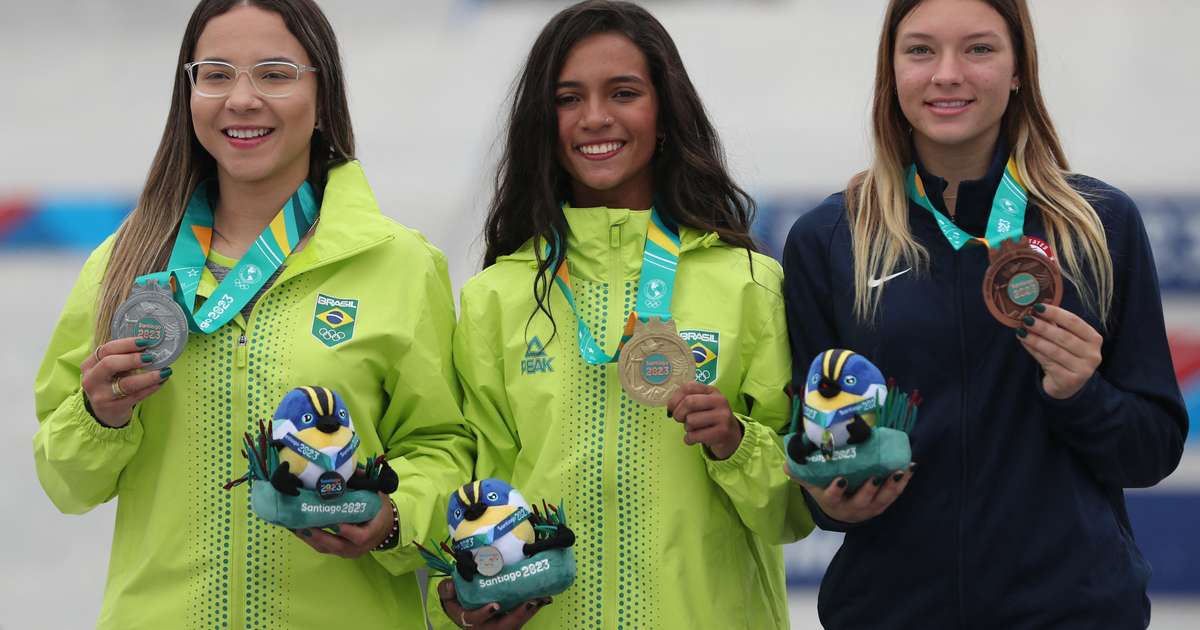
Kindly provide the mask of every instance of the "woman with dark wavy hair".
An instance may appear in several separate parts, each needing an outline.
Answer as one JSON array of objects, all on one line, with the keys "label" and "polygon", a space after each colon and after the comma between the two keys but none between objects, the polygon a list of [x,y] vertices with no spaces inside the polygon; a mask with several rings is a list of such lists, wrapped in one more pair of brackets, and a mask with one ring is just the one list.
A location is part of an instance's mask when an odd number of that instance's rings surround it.
[{"label": "woman with dark wavy hair", "polygon": [[[578,576],[573,586],[532,620],[537,627],[722,627],[783,628],[788,624],[780,544],[802,537],[813,527],[801,494],[787,483],[778,433],[787,425],[789,405],[784,389],[790,374],[778,264],[758,253],[748,233],[754,204],[727,174],[720,143],[669,35],[652,15],[630,2],[589,1],[572,6],[552,18],[535,42],[518,82],[487,226],[484,270],[463,287],[454,354],[464,392],[464,415],[478,436],[477,478],[504,477],[527,496],[565,501],[577,538]],[[547,601],[532,601],[508,615],[495,616],[493,606],[463,611],[450,581],[440,583],[438,596],[448,619],[464,627],[519,627]],[[656,325],[661,355],[645,354],[638,337]],[[662,385],[667,373],[686,377]]]},{"label": "woman with dark wavy hair", "polygon": [[[166,126],[136,209],[87,261],[61,317],[34,385],[40,426],[33,444],[38,477],[51,500],[62,512],[81,513],[116,498],[116,524],[99,628],[241,628],[424,627],[419,588],[410,572],[422,563],[411,542],[444,527],[435,505],[469,468],[474,446],[462,421],[450,352],[455,310],[444,257],[418,234],[383,217],[357,161],[338,45],[332,27],[313,0],[204,0],[197,5],[183,35]],[[401,480],[373,519],[329,531],[313,528],[290,532],[255,516],[247,486],[222,487],[247,472],[242,436],[270,417],[286,391],[312,383],[340,393],[363,453],[384,453]],[[146,321],[146,334],[113,335],[110,324],[132,292],[161,278],[161,303],[175,308],[178,327]],[[376,272],[381,268],[405,268],[401,281]],[[158,361],[179,354],[169,368]]]}]

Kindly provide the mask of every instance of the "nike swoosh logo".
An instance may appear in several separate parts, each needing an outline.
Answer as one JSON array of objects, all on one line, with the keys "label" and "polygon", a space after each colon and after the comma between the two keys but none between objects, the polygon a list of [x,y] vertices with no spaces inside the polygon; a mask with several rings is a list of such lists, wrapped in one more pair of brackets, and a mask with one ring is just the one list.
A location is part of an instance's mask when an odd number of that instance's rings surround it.
[{"label": "nike swoosh logo", "polygon": [[869,279],[867,284],[869,288],[875,288],[880,286],[884,283],[899,276],[911,271],[911,267],[902,271],[879,278],[875,278]]}]

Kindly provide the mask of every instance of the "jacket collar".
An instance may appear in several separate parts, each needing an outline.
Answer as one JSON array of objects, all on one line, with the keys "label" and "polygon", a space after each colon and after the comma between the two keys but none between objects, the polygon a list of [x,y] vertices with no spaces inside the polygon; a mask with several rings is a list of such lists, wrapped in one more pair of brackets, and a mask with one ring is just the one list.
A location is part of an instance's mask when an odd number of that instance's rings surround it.
[{"label": "jacket collar", "polygon": [[[990,164],[984,176],[979,179],[959,182],[954,222],[962,229],[974,235],[981,235],[986,228],[987,219],[990,213],[994,196],[1003,176],[1009,155],[1009,148],[1002,129],[994,149]],[[929,199],[936,209],[947,214],[942,196],[947,186],[947,181],[928,171],[913,150],[918,171]],[[922,214],[929,214],[922,208]]]},{"label": "jacket collar", "polygon": [[[566,204],[564,211],[568,226],[567,243],[573,267],[580,264],[587,266],[592,262],[607,264],[611,250],[618,249],[626,268],[640,270],[646,234],[650,219],[650,212],[602,207],[588,208],[576,208]],[[716,233],[681,225],[679,232],[681,243],[681,255],[685,252],[717,246],[727,246]],[[497,262],[504,260],[523,261],[536,268],[536,261],[533,238],[511,254],[498,257]]]},{"label": "jacket collar", "polygon": [[[277,284],[306,270],[341,259],[390,239],[394,236],[394,224],[382,215],[359,162],[351,161],[333,168],[329,172],[318,217],[311,236],[302,248],[291,255],[284,261],[285,269],[276,280]],[[216,287],[215,279],[206,273],[198,288],[198,295],[209,296]]]}]

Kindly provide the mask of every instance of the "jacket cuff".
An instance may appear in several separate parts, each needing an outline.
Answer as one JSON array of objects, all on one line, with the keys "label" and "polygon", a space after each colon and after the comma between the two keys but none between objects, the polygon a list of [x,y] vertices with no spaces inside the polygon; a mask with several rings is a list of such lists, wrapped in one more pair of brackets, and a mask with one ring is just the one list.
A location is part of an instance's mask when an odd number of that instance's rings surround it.
[{"label": "jacket cuff", "polygon": [[1066,418],[1073,422],[1080,420],[1086,420],[1100,399],[1101,390],[1107,383],[1100,374],[1098,370],[1094,372],[1087,382],[1071,397],[1064,399],[1053,398],[1043,388],[1043,373],[1040,369],[1035,371],[1036,389],[1043,403],[1055,411],[1057,416],[1061,418]]},{"label": "jacket cuff", "polygon": [[140,424],[136,406],[129,421],[120,427],[110,427],[103,424],[90,413],[86,407],[84,394],[81,388],[66,399],[62,406],[63,418],[67,427],[79,431],[89,439],[107,443],[127,443],[136,444],[140,442],[142,428]]},{"label": "jacket cuff", "polygon": [[717,472],[725,470],[737,470],[743,468],[752,458],[759,447],[757,443],[749,442],[761,439],[750,426],[762,427],[756,423],[748,422],[748,418],[735,412],[734,417],[740,423],[742,430],[742,438],[736,450],[728,458],[721,460],[714,458],[706,446],[702,450],[708,467],[711,472]]}]

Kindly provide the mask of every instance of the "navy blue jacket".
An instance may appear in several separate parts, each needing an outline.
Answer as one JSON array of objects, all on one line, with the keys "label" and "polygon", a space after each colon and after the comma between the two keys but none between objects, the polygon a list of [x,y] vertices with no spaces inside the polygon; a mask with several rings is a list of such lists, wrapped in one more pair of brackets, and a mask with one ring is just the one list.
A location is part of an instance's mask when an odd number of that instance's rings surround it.
[{"label": "navy blue jacket", "polygon": [[[1188,421],[1169,355],[1155,266],[1140,215],[1130,197],[1099,180],[1072,175],[1070,184],[1089,198],[1104,224],[1115,272],[1115,295],[1107,328],[1101,325],[1066,279],[1062,305],[1103,334],[1102,363],[1090,381],[1071,400],[1054,400],[1043,392],[1039,367],[1010,330],[993,319],[982,300],[981,285],[988,262],[986,248],[970,246],[954,252],[927,210],[909,202],[909,222],[915,238],[929,251],[930,265],[887,280],[875,324],[860,323],[853,314],[853,259],[843,194],[835,194],[795,222],[784,251],[785,295],[795,374],[793,383],[803,386],[806,367],[820,351],[846,347],[867,356],[904,390],[919,389],[924,399],[912,438],[916,473],[904,493],[882,514],[857,526],[833,521],[809,501],[820,527],[847,533],[822,582],[817,609],[827,630],[871,628],[1145,628],[1150,617],[1146,588],[1151,570],[1136,547],[1125,507],[1123,488],[1152,486],[1170,474],[1181,458]],[[959,184],[956,222],[968,233],[981,236],[1008,154],[1002,142],[984,179]],[[1039,212],[1031,198],[1024,233],[1046,239]],[[942,209],[943,180],[920,171],[935,207]]]}]

